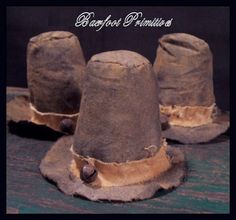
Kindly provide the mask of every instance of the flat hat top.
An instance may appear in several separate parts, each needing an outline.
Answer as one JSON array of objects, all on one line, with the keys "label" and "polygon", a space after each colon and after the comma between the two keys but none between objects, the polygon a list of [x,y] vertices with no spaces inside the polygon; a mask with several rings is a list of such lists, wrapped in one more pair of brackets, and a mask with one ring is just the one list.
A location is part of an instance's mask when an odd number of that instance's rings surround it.
[{"label": "flat hat top", "polygon": [[93,56],[92,57],[90,62],[94,62],[111,63],[118,64],[128,68],[133,67],[135,67],[144,64],[148,64],[150,63],[146,58],[139,54],[138,53],[126,50],[117,50],[115,51],[110,51],[97,54]]},{"label": "flat hat top", "polygon": [[74,34],[66,31],[50,31],[52,32],[47,32],[39,34],[40,35],[35,36],[30,39],[30,42],[36,42],[47,41],[55,39],[59,39],[70,38],[72,36],[74,36]]}]

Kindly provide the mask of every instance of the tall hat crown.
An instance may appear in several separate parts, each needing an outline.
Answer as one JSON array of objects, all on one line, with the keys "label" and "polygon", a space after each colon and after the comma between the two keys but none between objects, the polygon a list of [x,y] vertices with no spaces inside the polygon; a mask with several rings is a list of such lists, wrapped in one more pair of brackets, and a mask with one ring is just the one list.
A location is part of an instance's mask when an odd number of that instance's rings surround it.
[{"label": "tall hat crown", "polygon": [[85,62],[82,50],[78,39],[73,33],[62,31],[54,31],[40,34],[30,39],[27,50],[27,72],[28,86],[30,93],[30,99],[33,106],[40,112],[50,112],[68,114],[73,114],[78,112],[80,103],[81,93],[81,85],[83,77],[85,65]]},{"label": "tall hat crown", "polygon": [[86,69],[86,75],[77,126],[73,136],[63,137],[56,142],[41,162],[40,169],[43,175],[55,181],[60,189],[67,194],[81,195],[92,200],[107,200],[130,201],[136,199],[150,198],[160,188],[168,189],[179,185],[185,173],[184,164],[184,156],[179,150],[171,149],[161,137],[161,132],[159,116],[158,88],[152,66],[148,60],[135,52],[121,50],[101,53],[93,56],[88,63]]},{"label": "tall hat crown", "polygon": [[208,45],[206,42],[194,36],[183,33],[178,33],[176,34],[168,34],[159,39],[159,46],[157,50],[157,56],[154,65],[154,69],[157,74],[159,86],[160,86],[160,104],[165,105],[194,106],[211,106],[215,101],[213,89],[213,73],[212,54]]},{"label": "tall hat crown", "polygon": [[74,140],[74,148],[76,152],[84,156],[88,156],[96,158],[106,162],[122,162],[141,159],[149,156],[149,152],[144,148],[154,144],[158,148],[160,144],[161,133],[160,128],[158,104],[158,95],[155,78],[151,65],[147,59],[137,53],[129,51],[121,50],[101,53],[92,57],[87,66],[86,78],[81,105],[80,114]]},{"label": "tall hat crown", "polygon": [[168,34],[159,39],[159,45],[157,51],[156,58],[153,66],[157,77],[160,89],[159,93],[160,103],[160,111],[162,115],[166,117],[169,125],[163,133],[164,137],[176,140],[185,143],[196,143],[209,141],[220,134],[226,131],[229,125],[229,120],[227,113],[222,115],[215,103],[215,100],[213,84],[213,61],[212,54],[208,45],[205,41],[191,35],[183,33],[178,33],[174,34]]}]

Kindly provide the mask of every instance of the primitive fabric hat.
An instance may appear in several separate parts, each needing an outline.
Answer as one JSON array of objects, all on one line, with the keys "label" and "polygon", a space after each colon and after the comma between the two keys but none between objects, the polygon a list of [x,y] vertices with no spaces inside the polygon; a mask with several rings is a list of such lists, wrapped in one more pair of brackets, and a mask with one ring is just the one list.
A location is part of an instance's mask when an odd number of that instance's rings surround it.
[{"label": "primitive fabric hat", "polygon": [[65,136],[61,138],[54,144],[40,164],[40,168],[42,175],[54,181],[63,192],[70,195],[79,195],[92,200],[109,200],[128,201],[149,198],[160,188],[167,189],[178,186],[185,175],[185,169],[184,156],[179,149],[170,148],[162,137],[159,118],[159,110],[158,93],[156,81],[152,66],[146,58],[134,52],[122,50],[101,53],[93,56],[88,63],[86,69],[86,76],[81,103],[80,111],[74,136]]},{"label": "primitive fabric hat", "polygon": [[183,33],[167,34],[159,39],[159,45],[157,50],[156,57],[153,67],[157,77],[160,90],[159,94],[160,104],[160,111],[163,116],[167,118],[168,124],[163,132],[163,136],[170,139],[176,140],[183,143],[195,143],[206,142],[211,140],[227,130],[229,126],[229,117],[228,113],[224,113],[217,108],[215,101],[213,82],[213,67],[212,54],[208,45],[205,41],[191,35]]},{"label": "primitive fabric hat", "polygon": [[27,78],[29,93],[29,97],[25,96],[16,97],[16,98],[7,104],[7,115],[9,120],[18,121],[29,121],[36,124],[45,125],[57,131],[73,133],[76,123],[80,106],[81,93],[85,67],[86,65],[82,50],[78,39],[73,33],[62,31],[54,31],[50,32],[42,33],[30,39],[27,49]]}]

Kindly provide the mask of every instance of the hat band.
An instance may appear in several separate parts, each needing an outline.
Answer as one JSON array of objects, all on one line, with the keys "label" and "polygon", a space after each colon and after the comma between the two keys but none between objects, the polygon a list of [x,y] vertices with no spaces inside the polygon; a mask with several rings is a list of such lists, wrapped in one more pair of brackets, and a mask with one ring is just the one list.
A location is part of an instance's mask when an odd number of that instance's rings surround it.
[{"label": "hat band", "polygon": [[208,107],[202,106],[179,106],[175,105],[169,106],[164,106],[160,104],[160,112],[166,116],[168,117],[168,122],[170,125],[186,127],[195,127],[203,125],[210,123],[212,123],[213,119],[213,117],[212,117],[216,107],[215,103]]},{"label": "hat band", "polygon": [[[77,178],[81,178],[81,170],[85,164],[89,164],[93,166],[97,173],[96,179],[92,182],[87,184],[96,187],[100,187],[123,186],[135,184],[144,182],[149,181],[159,176],[164,172],[168,170],[173,162],[170,157],[167,153],[167,142],[163,139],[161,146],[158,152],[153,156],[139,160],[125,162],[123,163],[107,163],[100,160],[94,158],[86,157],[80,155],[74,152],[73,145],[71,147],[71,151],[73,155],[73,159],[70,166],[70,171],[73,177]],[[153,144],[149,147],[154,146]]]},{"label": "hat band", "polygon": [[60,124],[63,119],[70,119],[75,123],[76,123],[79,113],[73,114],[65,114],[50,112],[42,112],[38,111],[30,102],[30,108],[32,113],[31,116],[31,121],[36,124],[45,125],[54,129],[54,130],[61,131]]}]

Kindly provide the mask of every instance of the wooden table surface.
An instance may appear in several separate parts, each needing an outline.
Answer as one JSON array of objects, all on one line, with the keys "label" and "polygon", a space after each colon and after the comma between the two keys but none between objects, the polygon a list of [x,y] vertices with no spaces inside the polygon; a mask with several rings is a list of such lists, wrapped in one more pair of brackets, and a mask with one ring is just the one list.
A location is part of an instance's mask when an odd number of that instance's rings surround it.
[{"label": "wooden table surface", "polygon": [[[183,145],[169,142],[170,145],[181,148],[185,153],[188,163],[188,175],[184,183],[176,189],[167,192],[165,191],[158,192],[153,198],[147,200],[135,202],[125,203],[94,202],[78,197],[67,196],[60,192],[54,184],[44,179],[39,172],[39,165],[41,160],[54,142],[59,136],[50,130],[24,124],[15,124],[10,123],[7,127],[7,213],[108,213],[229,213],[229,146],[230,141],[228,135],[222,135],[210,143],[198,145]],[[7,88],[7,101],[11,100],[16,95],[28,93],[25,90],[12,88]]]}]

